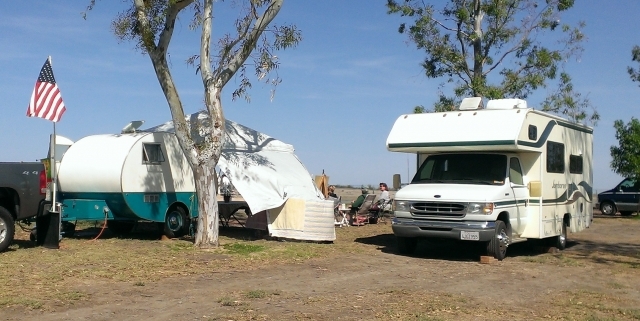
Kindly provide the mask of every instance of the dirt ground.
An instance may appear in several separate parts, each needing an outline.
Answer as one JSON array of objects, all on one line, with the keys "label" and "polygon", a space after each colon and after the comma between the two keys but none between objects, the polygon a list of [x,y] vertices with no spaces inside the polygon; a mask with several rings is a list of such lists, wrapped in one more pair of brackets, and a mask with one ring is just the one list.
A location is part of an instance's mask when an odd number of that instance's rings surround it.
[{"label": "dirt ground", "polygon": [[559,253],[541,252],[540,248],[524,243],[512,245],[504,261],[482,264],[475,249],[455,243],[421,243],[414,256],[403,256],[395,253],[395,244],[390,225],[382,224],[337,228],[337,242],[325,246],[338,246],[355,233],[356,250],[292,263],[257,266],[247,264],[246,269],[222,270],[190,276],[172,276],[143,284],[97,280],[75,283],[75,290],[85,294],[86,299],[70,304],[62,304],[45,309],[32,309],[17,305],[4,307],[0,311],[0,319],[7,320],[308,320],[630,320],[640,320],[640,219],[635,215],[629,218],[597,216],[591,228],[583,232],[571,234],[568,249]]}]

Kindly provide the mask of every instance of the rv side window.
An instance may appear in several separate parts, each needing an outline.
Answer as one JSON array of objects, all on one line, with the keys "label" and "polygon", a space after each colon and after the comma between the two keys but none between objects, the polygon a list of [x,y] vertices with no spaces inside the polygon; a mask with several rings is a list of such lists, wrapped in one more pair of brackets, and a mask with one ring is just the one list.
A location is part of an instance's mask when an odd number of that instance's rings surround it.
[{"label": "rv side window", "polygon": [[531,140],[537,140],[537,127],[534,125],[529,125],[528,130],[528,138]]},{"label": "rv side window", "polygon": [[564,173],[565,169],[564,152],[564,144],[550,141],[547,141],[547,172],[552,173]]},{"label": "rv side window", "polygon": [[150,143],[148,144],[143,144],[143,153],[142,157],[143,159],[143,163],[158,163],[163,162],[165,161],[164,156],[162,152],[161,145],[157,143]]},{"label": "rv side window", "polygon": [[583,172],[583,159],[581,155],[570,155],[570,161],[569,165],[570,169],[570,173],[575,174],[582,174]]},{"label": "rv side window", "polygon": [[510,165],[509,174],[510,182],[516,184],[520,185],[524,185],[522,173],[520,164],[518,158],[514,157],[510,159]]}]

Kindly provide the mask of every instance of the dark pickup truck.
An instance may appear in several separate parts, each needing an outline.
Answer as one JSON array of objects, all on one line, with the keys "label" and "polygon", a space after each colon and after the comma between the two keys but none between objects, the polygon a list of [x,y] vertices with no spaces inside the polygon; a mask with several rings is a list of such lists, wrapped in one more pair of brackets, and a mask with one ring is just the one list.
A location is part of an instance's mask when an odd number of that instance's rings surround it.
[{"label": "dark pickup truck", "polygon": [[13,241],[15,230],[15,222],[21,220],[36,216],[42,208],[45,197],[47,179],[44,165],[39,162],[0,162],[0,252],[4,251]]}]

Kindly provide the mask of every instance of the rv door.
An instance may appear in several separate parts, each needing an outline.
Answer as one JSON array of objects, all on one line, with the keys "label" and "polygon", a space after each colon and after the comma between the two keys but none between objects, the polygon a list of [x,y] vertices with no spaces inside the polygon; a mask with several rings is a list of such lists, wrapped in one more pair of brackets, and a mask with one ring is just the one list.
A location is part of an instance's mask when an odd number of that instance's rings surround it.
[{"label": "rv door", "polygon": [[529,199],[529,191],[527,187],[524,183],[521,166],[518,157],[511,157],[509,163],[509,180],[513,192],[516,210],[516,214],[516,218],[510,218],[513,230],[519,235],[522,234],[527,224],[527,210]]}]

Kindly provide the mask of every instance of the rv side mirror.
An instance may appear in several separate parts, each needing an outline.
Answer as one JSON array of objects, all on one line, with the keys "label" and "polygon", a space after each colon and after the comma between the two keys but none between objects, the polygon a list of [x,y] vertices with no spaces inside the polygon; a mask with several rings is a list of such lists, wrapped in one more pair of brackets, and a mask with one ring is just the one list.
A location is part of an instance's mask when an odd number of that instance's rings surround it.
[{"label": "rv side mirror", "polygon": [[541,197],[541,182],[539,181],[531,181],[530,183],[529,181],[528,187],[530,195],[530,197]]}]

